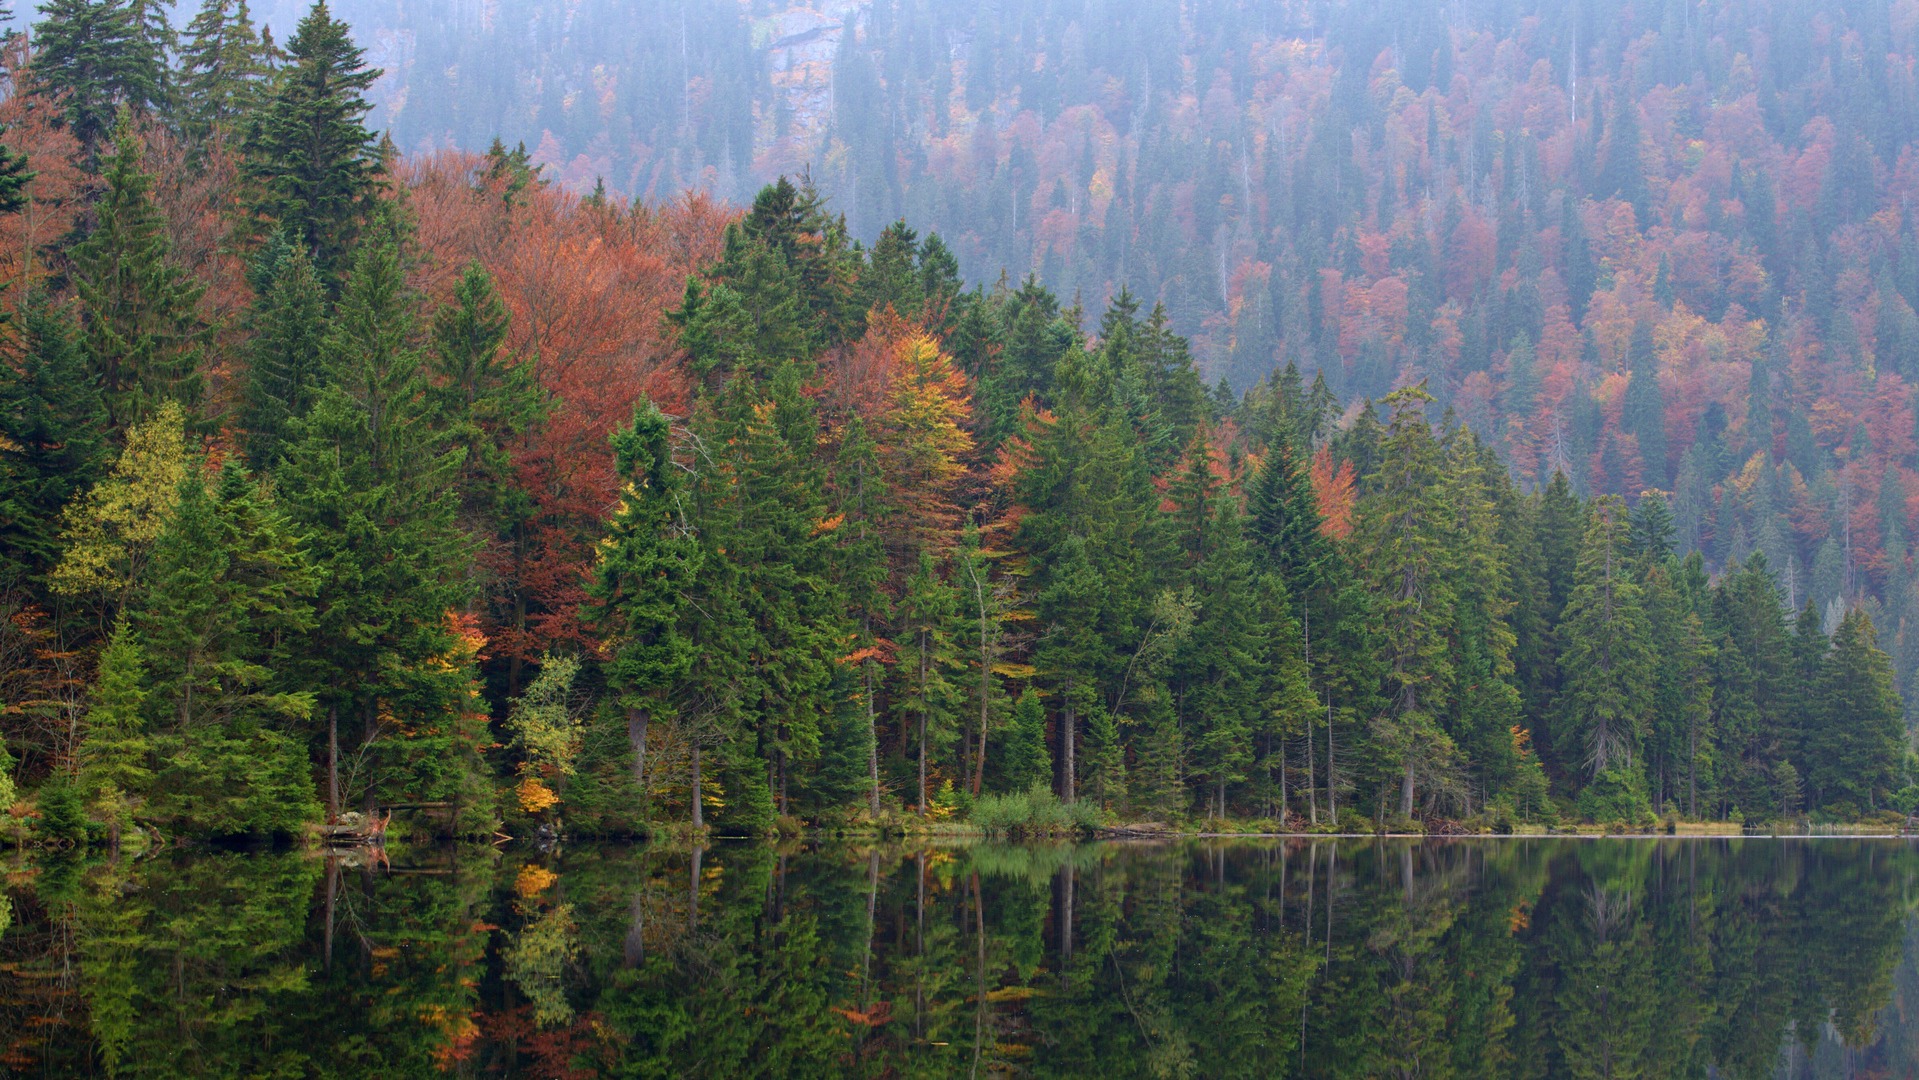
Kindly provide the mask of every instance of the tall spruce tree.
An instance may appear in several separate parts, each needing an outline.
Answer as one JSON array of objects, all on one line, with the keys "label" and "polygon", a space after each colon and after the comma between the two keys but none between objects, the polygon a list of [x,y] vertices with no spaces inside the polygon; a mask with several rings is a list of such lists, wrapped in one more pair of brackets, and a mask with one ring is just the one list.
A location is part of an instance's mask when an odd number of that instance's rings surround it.
[{"label": "tall spruce tree", "polygon": [[635,786],[644,792],[648,731],[654,714],[668,710],[697,656],[682,622],[687,615],[685,597],[700,569],[702,553],[687,516],[690,508],[683,475],[672,456],[669,421],[651,401],[641,401],[630,424],[612,434],[616,467],[624,481],[620,504],[608,524],[588,593],[591,603],[586,614],[603,632],[610,655],[605,667],[607,682],[624,710],[633,757],[632,776]]},{"label": "tall spruce tree", "polygon": [[[464,571],[471,547],[457,524],[459,452],[435,429],[398,236],[384,223],[364,240],[348,276],[323,352],[327,376],[308,414],[292,422],[275,477],[288,513],[308,537],[317,578],[313,646],[305,655],[306,677],[325,715],[330,811],[339,808],[339,721],[343,715],[357,730],[361,755],[369,763],[359,774],[360,795],[369,801],[394,792],[458,796],[476,764],[458,719],[465,677],[447,614],[462,607],[470,591]],[[393,718],[404,708],[419,710],[405,727]],[[423,724],[419,718],[451,713],[444,723]]]},{"label": "tall spruce tree", "polygon": [[1891,791],[1900,786],[1899,772],[1909,743],[1893,681],[1891,659],[1878,646],[1872,621],[1862,608],[1848,612],[1832,637],[1832,650],[1827,661],[1819,719],[1806,743],[1814,787],[1826,808],[1847,816],[1884,807]]},{"label": "tall spruce tree", "polygon": [[180,50],[179,99],[175,108],[178,125],[192,139],[203,140],[235,132],[237,124],[257,106],[271,71],[271,58],[267,47],[253,23],[247,0],[205,0],[188,25]]},{"label": "tall spruce tree", "polygon": [[346,23],[333,18],[325,0],[317,1],[287,43],[288,64],[276,74],[264,103],[248,125],[244,140],[244,174],[255,187],[250,209],[267,224],[304,239],[322,281],[337,284],[382,180],[383,166],[374,135],[363,124],[371,105],[363,96],[382,73],[366,67],[363,51],[352,43]]},{"label": "tall spruce tree", "polygon": [[97,481],[109,458],[105,432],[106,413],[99,389],[65,312],[52,306],[42,294],[27,297],[20,322],[22,354],[18,364],[0,361],[0,594],[24,586],[50,571],[59,556],[59,522],[62,508]]},{"label": "tall spruce tree", "polygon": [[32,63],[35,93],[63,95],[66,125],[81,145],[84,161],[90,169],[101,147],[110,140],[117,111],[124,106],[143,112],[163,105],[166,96],[167,66],[164,38],[156,34],[151,18],[158,15],[157,6],[142,0],[48,0],[38,8],[43,18],[32,28],[35,48]]},{"label": "tall spruce tree", "polygon": [[190,411],[198,408],[204,389],[199,363],[208,332],[197,307],[207,287],[174,261],[164,219],[152,196],[154,178],[143,169],[143,148],[134,133],[130,114],[123,111],[114,130],[112,155],[105,160],[105,192],[95,207],[95,228],[72,252],[72,278],[80,303],[82,340],[99,378],[112,426],[119,431],[152,415],[159,402],[174,400]]},{"label": "tall spruce tree", "polygon": [[326,293],[303,244],[289,240],[284,232],[277,230],[255,259],[251,280],[256,296],[246,318],[251,335],[241,420],[246,432],[247,455],[256,468],[269,469],[276,463],[290,425],[307,414],[320,391],[324,377],[323,346],[327,330]]},{"label": "tall spruce tree", "polygon": [[1564,679],[1556,731],[1561,761],[1577,762],[1589,779],[1584,794],[1586,813],[1608,820],[1641,818],[1648,808],[1644,774],[1644,727],[1652,701],[1653,656],[1641,591],[1630,555],[1628,513],[1617,496],[1603,496],[1591,505],[1590,517],[1562,627],[1562,664]]},{"label": "tall spruce tree", "polygon": [[1400,784],[1399,814],[1411,816],[1419,783],[1443,787],[1453,779],[1457,749],[1438,719],[1448,707],[1456,669],[1447,636],[1456,597],[1451,563],[1457,552],[1449,532],[1450,512],[1443,499],[1441,453],[1424,412],[1433,399],[1421,384],[1396,391],[1383,399],[1390,411],[1390,423],[1380,447],[1378,467],[1359,506],[1357,528],[1360,560],[1373,598],[1385,666],[1383,692],[1387,703],[1374,732],[1387,768],[1398,772]]}]

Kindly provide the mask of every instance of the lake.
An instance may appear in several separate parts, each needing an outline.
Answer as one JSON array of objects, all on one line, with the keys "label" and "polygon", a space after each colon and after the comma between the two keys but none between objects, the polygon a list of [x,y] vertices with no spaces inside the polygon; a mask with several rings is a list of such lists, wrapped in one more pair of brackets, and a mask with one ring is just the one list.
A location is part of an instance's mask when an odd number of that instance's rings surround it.
[{"label": "lake", "polygon": [[914,846],[714,844],[698,852],[576,843],[550,853],[508,849],[392,850],[390,866],[291,852],[205,852],[130,860],[40,858],[10,862],[0,934],[0,1076],[285,1076],[1176,1076],[1873,1077],[1919,1075],[1919,849],[1899,840],[1747,839],[1373,840]]}]

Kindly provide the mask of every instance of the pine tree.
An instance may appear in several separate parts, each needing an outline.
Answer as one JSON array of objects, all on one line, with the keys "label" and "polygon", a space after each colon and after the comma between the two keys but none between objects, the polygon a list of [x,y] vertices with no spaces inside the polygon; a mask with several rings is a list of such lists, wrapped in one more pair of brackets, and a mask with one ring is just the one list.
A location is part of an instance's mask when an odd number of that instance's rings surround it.
[{"label": "pine tree", "polygon": [[143,0],[47,0],[39,9],[43,18],[34,26],[34,93],[63,94],[66,124],[80,144],[89,169],[113,130],[116,112],[123,105],[142,112],[164,104],[167,73],[164,40],[157,40],[148,19],[157,12]]},{"label": "pine tree", "polygon": [[474,764],[454,722],[394,729],[384,707],[406,700],[421,718],[459,708],[465,677],[445,615],[461,607],[470,592],[464,571],[471,547],[457,525],[459,453],[434,428],[423,361],[418,350],[399,242],[383,227],[369,235],[356,255],[324,347],[325,380],[308,414],[292,422],[274,478],[289,516],[310,538],[310,557],[317,574],[313,647],[304,657],[306,685],[315,689],[328,718],[329,773],[337,772],[336,732],[340,713],[359,720],[361,745],[380,763],[370,780],[375,786],[445,793],[456,790]]},{"label": "pine tree", "polygon": [[608,524],[608,536],[600,543],[587,615],[606,634],[606,679],[624,708],[633,756],[632,774],[635,786],[644,792],[648,728],[655,713],[666,710],[696,658],[693,645],[680,623],[685,614],[685,596],[699,571],[702,553],[687,517],[689,507],[682,473],[672,458],[669,420],[649,401],[642,401],[631,424],[612,435],[616,466],[625,481],[620,504]]},{"label": "pine tree", "polygon": [[287,521],[241,466],[230,460],[212,490],[196,462],[181,482],[172,514],[143,575],[144,587],[127,614],[149,668],[148,701],[153,716],[174,732],[238,722],[303,722],[312,708],[312,695],[290,688],[284,674],[298,637],[311,626],[311,576]]},{"label": "pine tree", "polygon": [[[23,151],[18,151],[0,144],[0,215],[18,213],[27,208],[29,201],[29,185],[37,178],[37,173],[29,167],[28,155]],[[0,125],[0,136],[4,136],[7,130],[6,125]]]},{"label": "pine tree", "polygon": [[1645,556],[1655,563],[1662,562],[1674,553],[1673,541],[1676,531],[1672,514],[1664,493],[1657,490],[1649,490],[1644,493],[1631,513],[1630,541],[1633,552]]},{"label": "pine tree", "polygon": [[1665,408],[1650,324],[1642,321],[1635,325],[1629,350],[1630,377],[1625,394],[1620,421],[1623,428],[1637,439],[1642,465],[1641,478],[1646,487],[1664,487],[1669,478],[1665,429]]},{"label": "pine tree", "polygon": [[323,344],[327,329],[325,290],[303,245],[288,242],[284,233],[277,230],[255,260],[252,278],[256,299],[246,319],[251,333],[242,417],[249,459],[256,468],[269,469],[276,463],[290,424],[306,415],[319,392],[323,378]]},{"label": "pine tree", "polygon": [[316,819],[318,809],[302,733],[315,701],[312,693],[294,683],[295,657],[312,621],[312,579],[292,529],[263,488],[231,459],[212,490],[199,468],[190,469],[127,616],[148,667],[146,701],[156,768],[148,794],[150,814],[169,828],[210,834],[291,833]]},{"label": "pine tree", "polygon": [[249,124],[244,141],[246,178],[256,186],[250,209],[266,222],[304,240],[321,280],[336,284],[367,216],[384,172],[375,137],[362,123],[371,106],[363,96],[382,73],[365,67],[363,52],[350,41],[348,25],[332,18],[325,0],[317,1],[287,44],[288,64],[276,76],[264,106]]},{"label": "pine tree", "polygon": [[896,700],[904,723],[912,730],[917,762],[917,811],[923,816],[927,813],[929,764],[935,755],[943,755],[957,736],[957,707],[961,696],[950,677],[959,667],[955,640],[959,615],[957,590],[940,575],[932,553],[922,550],[917,570],[908,580],[899,603],[899,668]]},{"label": "pine tree", "polygon": [[0,362],[0,594],[50,572],[61,550],[58,535],[61,509],[98,479],[108,460],[104,409],[99,390],[64,312],[51,306],[44,296],[35,294],[26,299],[22,319],[22,355],[18,364]]},{"label": "pine tree", "polygon": [[203,140],[231,132],[256,107],[271,70],[271,60],[266,44],[253,25],[247,0],[205,0],[187,27],[185,41],[180,50],[180,76],[179,125],[191,138]]},{"label": "pine tree", "polygon": [[1822,717],[1807,742],[1807,755],[1812,769],[1812,786],[1827,808],[1850,814],[1884,807],[1892,790],[1898,787],[1898,771],[1907,750],[1907,739],[1889,657],[1878,647],[1872,621],[1863,609],[1854,609],[1845,616],[1832,638],[1832,650],[1826,665]]},{"label": "pine tree", "polygon": [[540,419],[546,405],[530,359],[513,357],[504,351],[511,318],[483,266],[470,262],[455,287],[453,301],[435,316],[428,366],[435,384],[432,395],[438,424],[465,453],[460,482],[465,513],[471,528],[484,538],[508,526],[516,516],[509,446]]},{"label": "pine tree", "polygon": [[164,220],[152,197],[153,177],[143,170],[141,145],[133,133],[130,116],[124,111],[114,132],[114,153],[104,162],[106,191],[95,207],[95,228],[72,252],[72,275],[82,315],[82,340],[98,374],[112,426],[119,431],[150,416],[161,401],[177,401],[190,411],[198,407],[204,389],[199,364],[207,332],[197,308],[206,287],[173,261]]},{"label": "pine tree", "polygon": [[1211,816],[1225,817],[1228,788],[1246,780],[1254,758],[1253,734],[1264,718],[1265,691],[1261,659],[1261,609],[1252,599],[1257,584],[1236,497],[1210,498],[1201,557],[1192,572],[1191,585],[1198,609],[1180,664],[1180,708],[1190,719],[1191,737],[1186,740],[1193,774],[1206,781],[1205,795]]},{"label": "pine tree", "polygon": [[1390,411],[1390,425],[1380,447],[1379,465],[1359,506],[1356,534],[1360,560],[1376,604],[1373,616],[1381,630],[1387,705],[1375,732],[1388,766],[1400,771],[1400,814],[1411,816],[1421,773],[1434,786],[1448,783],[1455,763],[1455,745],[1437,720],[1447,707],[1455,673],[1446,635],[1455,600],[1450,562],[1454,552],[1447,533],[1449,512],[1442,498],[1440,451],[1424,414],[1432,396],[1421,385],[1396,391],[1383,399]]},{"label": "pine tree", "polygon": [[1582,805],[1588,815],[1633,820],[1645,811],[1643,728],[1652,700],[1653,655],[1640,586],[1634,579],[1629,554],[1627,513],[1622,501],[1612,495],[1594,501],[1563,623],[1561,663],[1565,681],[1559,703],[1559,723],[1555,730],[1561,761],[1578,762],[1591,780]]},{"label": "pine tree", "polygon": [[96,803],[116,805],[144,794],[153,774],[147,758],[151,750],[145,706],[146,661],[137,638],[124,621],[118,625],[101,654],[85,720],[85,735],[79,751],[79,784]]},{"label": "pine tree", "polygon": [[1044,704],[1037,690],[1028,687],[1016,700],[999,743],[999,749],[992,759],[995,790],[1006,792],[1025,792],[1036,787],[1049,787],[1054,769],[1046,738],[1046,718]]}]

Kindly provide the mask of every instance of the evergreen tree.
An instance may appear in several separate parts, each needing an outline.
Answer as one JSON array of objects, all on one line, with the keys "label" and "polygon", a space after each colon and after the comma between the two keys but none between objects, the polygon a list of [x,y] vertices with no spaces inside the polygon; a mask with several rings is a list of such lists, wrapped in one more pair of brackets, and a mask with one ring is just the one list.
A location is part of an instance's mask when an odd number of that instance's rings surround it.
[{"label": "evergreen tree", "polygon": [[1037,690],[1028,687],[1016,700],[999,743],[999,750],[992,758],[995,790],[1006,792],[1024,792],[1034,788],[1049,786],[1054,770],[1046,739],[1046,718],[1044,704]]},{"label": "evergreen tree", "polygon": [[264,104],[249,123],[244,141],[246,178],[256,187],[250,209],[267,223],[305,241],[321,280],[337,284],[381,181],[383,167],[373,135],[362,123],[371,106],[363,96],[382,72],[365,67],[363,52],[350,41],[348,25],[332,17],[325,0],[317,0],[287,44],[288,63],[275,77]]},{"label": "evergreen tree", "polygon": [[105,162],[105,192],[95,207],[95,228],[72,252],[72,277],[80,303],[82,340],[98,374],[112,426],[119,431],[150,416],[161,401],[177,401],[190,411],[198,407],[204,388],[199,366],[207,332],[197,308],[206,287],[174,262],[162,215],[152,198],[153,177],[143,170],[141,145],[132,130],[130,116],[123,111],[114,133],[114,152]]},{"label": "evergreen tree", "polygon": [[1442,495],[1440,450],[1424,414],[1433,397],[1421,385],[1396,391],[1383,400],[1390,410],[1390,423],[1379,450],[1379,465],[1359,506],[1357,527],[1358,555],[1376,604],[1373,616],[1381,630],[1386,708],[1374,732],[1387,768],[1400,773],[1399,814],[1412,815],[1418,781],[1442,788],[1452,782],[1456,747],[1437,719],[1447,709],[1456,671],[1446,638],[1455,599],[1452,560],[1458,551],[1448,533],[1449,512]]},{"label": "evergreen tree", "polygon": [[307,414],[319,392],[323,378],[323,345],[327,329],[325,290],[303,245],[288,241],[284,232],[277,230],[255,260],[253,278],[256,299],[246,319],[252,334],[241,420],[246,431],[248,456],[256,468],[269,469],[276,463],[290,425]]},{"label": "evergreen tree", "polygon": [[148,760],[151,749],[145,703],[146,662],[137,638],[126,623],[119,623],[101,655],[85,721],[85,737],[79,752],[79,784],[97,804],[111,808],[116,819],[127,799],[144,795],[152,775]]},{"label": "evergreen tree", "polygon": [[931,552],[921,551],[918,568],[907,582],[899,604],[899,671],[897,699],[902,718],[912,730],[917,763],[917,811],[923,816],[928,810],[928,769],[932,757],[944,754],[957,736],[956,713],[960,695],[949,676],[959,667],[955,642],[959,612],[957,591],[940,575]]},{"label": "evergreen tree", "polygon": [[459,453],[434,428],[423,361],[417,349],[399,242],[384,228],[369,235],[357,254],[324,346],[325,380],[308,414],[292,422],[274,478],[291,519],[308,537],[316,575],[314,647],[304,655],[305,678],[328,717],[329,810],[339,809],[337,721],[358,718],[361,749],[373,763],[360,773],[361,793],[371,801],[383,791],[459,794],[474,763],[459,723],[393,725],[392,712],[413,707],[421,718],[452,712],[466,691],[459,647],[446,619],[469,595],[464,569],[470,546],[457,525]]},{"label": "evergreen tree", "polygon": [[1814,788],[1827,808],[1848,816],[1884,806],[1890,793],[1899,786],[1899,769],[1909,746],[1900,705],[1894,690],[1890,657],[1878,647],[1872,621],[1862,609],[1854,609],[1845,616],[1832,638],[1832,650],[1826,665],[1822,715],[1806,743]]},{"label": "evergreen tree", "polygon": [[1630,569],[1627,511],[1616,495],[1594,501],[1564,619],[1561,661],[1565,679],[1556,732],[1562,761],[1577,761],[1592,781],[1582,794],[1583,808],[1591,816],[1635,820],[1647,811],[1643,755],[1644,724],[1651,707],[1653,658],[1641,590]]},{"label": "evergreen tree", "polygon": [[470,262],[455,287],[452,303],[441,309],[433,321],[429,368],[434,384],[432,399],[437,411],[436,423],[465,454],[460,480],[462,500],[471,527],[483,537],[499,531],[526,511],[515,511],[509,446],[541,417],[545,403],[531,360],[512,357],[504,349],[511,318],[482,265]]},{"label": "evergreen tree", "polygon": [[35,293],[26,300],[21,321],[22,355],[18,364],[0,362],[0,594],[22,586],[52,570],[60,550],[58,533],[61,509],[97,480],[108,459],[104,408],[96,382],[64,312],[51,306],[44,296]]},{"label": "evergreen tree", "polygon": [[272,67],[268,48],[253,24],[247,0],[205,0],[187,27],[185,40],[180,50],[180,99],[177,104],[180,127],[192,138],[203,140],[231,132],[256,106]]},{"label": "evergreen tree", "polygon": [[48,0],[40,6],[41,20],[34,27],[34,53],[32,63],[35,93],[64,95],[64,114],[68,128],[79,141],[89,169],[114,129],[116,113],[123,105],[142,112],[165,103],[167,68],[164,40],[158,40],[148,19],[163,16],[144,0]]},{"label": "evergreen tree", "polygon": [[1622,428],[1636,438],[1642,464],[1641,481],[1648,487],[1663,487],[1669,479],[1665,430],[1665,408],[1650,324],[1642,321],[1635,325],[1629,350],[1630,379],[1627,386],[1620,421]]},{"label": "evergreen tree", "polygon": [[648,400],[636,408],[633,422],[612,435],[616,465],[625,482],[620,505],[609,522],[609,535],[601,542],[587,614],[603,631],[610,656],[604,668],[608,684],[624,708],[633,755],[632,778],[644,792],[648,728],[655,713],[666,710],[697,657],[683,625],[685,596],[699,570],[702,553],[687,517],[689,507],[682,473],[672,458],[669,420]]}]

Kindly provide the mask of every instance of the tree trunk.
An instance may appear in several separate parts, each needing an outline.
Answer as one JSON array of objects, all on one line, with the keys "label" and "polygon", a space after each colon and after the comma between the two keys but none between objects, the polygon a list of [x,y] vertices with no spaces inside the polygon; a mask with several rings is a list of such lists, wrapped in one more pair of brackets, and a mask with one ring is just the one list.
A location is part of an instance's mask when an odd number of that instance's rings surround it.
[{"label": "tree trunk", "polygon": [[691,809],[692,827],[696,830],[704,829],[701,776],[701,748],[696,744],[692,747],[691,766]]},{"label": "tree trunk", "polygon": [[919,813],[923,818],[928,811],[927,798],[927,714],[929,703],[927,692],[928,670],[927,649],[931,635],[923,631],[920,636],[919,663],[918,758],[918,791]]},{"label": "tree trunk", "polygon": [[877,820],[880,813],[881,794],[877,747],[877,724],[872,675],[874,662],[868,660],[864,666],[865,678],[865,698],[869,732],[870,815]]},{"label": "tree trunk", "polygon": [[337,822],[341,806],[341,796],[338,765],[339,753],[337,705],[330,705],[328,712],[328,824]]},{"label": "tree trunk", "polygon": [[634,752],[632,772],[633,782],[644,798],[644,780],[650,712],[636,707],[629,707],[627,711],[627,727],[630,743]]},{"label": "tree trunk", "polygon": [[991,685],[991,649],[988,629],[989,621],[983,588],[976,566],[969,558],[969,566],[974,567],[973,572],[980,623],[980,671],[978,733],[978,755],[972,778],[972,795],[980,796],[987,751],[987,734]]},{"label": "tree trunk", "polygon": [[1415,784],[1414,765],[1409,761],[1405,764],[1401,788],[1400,812],[1403,817],[1412,817]]},{"label": "tree trunk", "polygon": [[629,927],[623,942],[623,965],[629,969],[639,967],[644,961],[645,897],[645,888],[643,884],[635,893],[630,903],[629,914]]},{"label": "tree trunk", "polygon": [[1076,800],[1075,783],[1075,719],[1072,705],[1068,702],[1063,711],[1062,739],[1064,768],[1063,777],[1063,798],[1066,803],[1072,803]]},{"label": "tree trunk", "polygon": [[1327,768],[1327,787],[1330,818],[1336,823],[1337,819],[1336,778],[1332,703],[1329,694],[1328,715]]},{"label": "tree trunk", "polygon": [[1316,746],[1312,731],[1313,721],[1309,714],[1307,727],[1308,741],[1307,754],[1308,774],[1309,824],[1318,825],[1318,817],[1316,771]]}]

